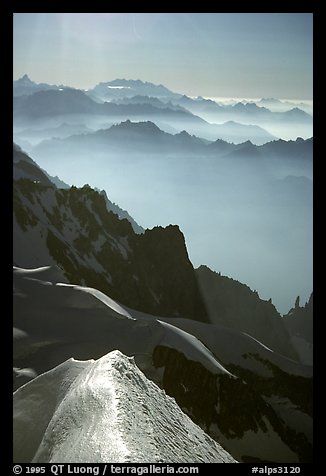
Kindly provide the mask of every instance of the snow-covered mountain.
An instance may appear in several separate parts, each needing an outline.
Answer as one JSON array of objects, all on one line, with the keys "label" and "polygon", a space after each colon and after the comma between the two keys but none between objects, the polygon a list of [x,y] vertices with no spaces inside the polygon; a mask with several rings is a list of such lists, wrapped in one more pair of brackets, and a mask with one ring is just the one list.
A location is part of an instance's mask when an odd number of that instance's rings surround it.
[{"label": "snow-covered mountain", "polygon": [[[136,365],[151,380],[165,390],[191,419],[239,461],[259,461],[294,462],[311,460],[311,368],[296,363],[272,352],[249,336],[217,326],[181,319],[161,319],[127,308],[95,289],[62,283],[62,272],[56,267],[44,267],[33,270],[14,268],[14,361],[17,387],[26,380],[26,373],[42,374],[70,358],[83,359],[96,359],[116,349],[128,356],[134,356]],[[111,358],[105,357],[94,364],[66,364],[27,383],[16,391],[15,420],[17,424],[15,434],[16,461],[66,461],[86,457],[80,451],[84,435],[90,426],[90,413],[98,414],[98,405],[94,402],[91,377],[90,388],[84,393],[83,381],[96,371],[103,387],[98,389],[99,403],[111,386],[111,372],[100,373]],[[122,407],[120,432],[127,424],[125,413],[125,394],[130,393],[130,404],[134,410],[138,408],[138,402],[133,402],[134,380],[142,385],[144,378],[139,371],[129,367],[127,372],[121,371],[124,396],[119,393],[116,403]],[[105,411],[96,430],[92,430],[92,443],[100,452],[99,434],[110,418]],[[77,428],[83,428],[75,453],[70,453],[67,447]],[[76,367],[82,367],[81,379],[67,391],[76,373]],[[142,429],[144,414],[135,412],[135,424]],[[146,393],[144,406],[151,409],[154,404]],[[155,413],[150,413],[147,429],[153,428],[152,418],[156,418]],[[24,444],[26,434],[35,434],[28,445]],[[66,438],[58,440],[64,425]],[[63,371],[69,373],[68,377],[57,377]],[[79,410],[78,426],[73,415]],[[143,458],[141,445],[137,462]],[[146,381],[147,388],[155,388]],[[109,413],[112,409],[109,404],[106,408]],[[190,439],[199,434],[196,430]],[[102,450],[114,451],[111,447]],[[50,460],[49,452],[55,455]],[[55,385],[56,391],[49,391]],[[82,409],[76,402],[82,402]],[[172,417],[176,412],[171,408]]]},{"label": "snow-covered mountain", "polygon": [[178,463],[212,462],[223,463],[235,463],[234,459],[216,442],[207,435],[184,414],[173,399],[169,397],[152,382],[148,380],[135,364],[133,358],[129,358],[118,351],[114,351],[97,360],[79,361],[70,359],[16,391],[14,395],[14,462],[53,463],[91,463],[108,462],[155,463],[159,462]]}]

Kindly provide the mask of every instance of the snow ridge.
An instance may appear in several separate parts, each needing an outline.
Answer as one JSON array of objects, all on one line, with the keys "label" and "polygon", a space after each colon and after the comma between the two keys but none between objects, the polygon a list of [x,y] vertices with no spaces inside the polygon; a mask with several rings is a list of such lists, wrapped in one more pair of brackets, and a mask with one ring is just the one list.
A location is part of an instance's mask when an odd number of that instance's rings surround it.
[{"label": "snow ridge", "polygon": [[[208,436],[183,413],[172,398],[145,377],[135,364],[133,358],[128,358],[119,351],[113,351],[98,360],[81,362],[71,359],[20,388],[14,394],[14,433],[16,437],[14,459],[18,462],[50,463],[121,462],[169,462],[173,463],[208,462],[236,462],[222,447]],[[36,440],[31,444],[30,453],[26,453],[25,442],[28,433],[30,440]],[[27,400],[29,404],[29,412],[24,414],[20,412]],[[33,421],[34,431],[29,432]],[[49,391],[55,394],[49,399]]]}]

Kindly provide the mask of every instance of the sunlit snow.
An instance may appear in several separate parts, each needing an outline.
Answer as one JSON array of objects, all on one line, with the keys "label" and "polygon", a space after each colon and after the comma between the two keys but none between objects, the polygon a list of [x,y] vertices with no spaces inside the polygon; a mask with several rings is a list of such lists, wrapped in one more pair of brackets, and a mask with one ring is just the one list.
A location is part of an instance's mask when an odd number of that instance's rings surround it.
[{"label": "sunlit snow", "polygon": [[197,426],[182,412],[173,399],[168,396],[152,382],[148,380],[135,364],[133,358],[129,358],[118,351],[114,351],[95,361],[82,362],[71,359],[20,388],[14,394],[14,408],[15,462],[32,462],[36,463],[53,462],[171,462],[236,462],[228,453]]}]

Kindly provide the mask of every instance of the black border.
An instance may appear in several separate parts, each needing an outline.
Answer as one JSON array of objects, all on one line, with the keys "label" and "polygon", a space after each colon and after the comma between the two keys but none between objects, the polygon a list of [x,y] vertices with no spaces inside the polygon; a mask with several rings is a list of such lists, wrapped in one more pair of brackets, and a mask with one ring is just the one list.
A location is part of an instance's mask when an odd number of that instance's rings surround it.
[{"label": "black border", "polygon": [[[12,164],[11,160],[13,135],[12,126],[13,117],[12,106],[13,54],[13,12],[27,12],[27,6],[33,12],[52,13],[51,3],[36,4],[32,2],[13,1],[10,5],[3,1],[1,16],[2,54],[6,60],[2,62],[1,75],[1,98],[3,106],[1,111],[2,121],[2,145],[1,175],[2,179],[1,196],[3,222],[2,245],[2,254],[3,272],[5,269],[3,298],[8,296],[9,302],[4,304],[2,312],[2,322],[5,332],[2,337],[6,375],[5,388],[10,390],[2,393],[5,397],[5,406],[3,414],[4,422],[3,433],[4,437],[2,456],[10,468],[10,474],[12,474],[12,367],[11,363],[12,345],[7,344],[11,341],[12,325],[12,304],[10,284],[12,280],[12,191]],[[214,13],[313,13],[314,35],[314,77],[313,81],[314,119],[314,206],[313,214],[314,220],[314,274],[314,307],[317,318],[314,322],[314,373],[318,383],[314,385],[314,406],[315,410],[314,435],[314,464],[319,464],[323,458],[323,439],[321,417],[324,404],[322,400],[323,386],[323,356],[321,352],[324,334],[321,325],[322,314],[320,305],[321,299],[319,268],[321,259],[320,252],[321,248],[320,241],[323,237],[323,232],[317,228],[323,223],[321,205],[322,198],[319,194],[321,189],[323,156],[321,149],[320,130],[322,123],[321,110],[321,89],[319,85],[324,78],[321,67],[323,60],[323,48],[321,44],[324,40],[322,33],[324,25],[320,5],[306,2],[293,2],[287,6],[285,2],[274,2],[270,4],[262,4],[254,6],[247,5],[247,11],[243,12],[243,3],[239,6],[232,2],[232,6],[237,9],[231,12],[226,3],[218,6],[220,11]],[[110,4],[97,5],[93,2],[87,5],[77,4],[73,5],[65,2],[59,11],[73,12],[76,7],[88,6],[88,11],[91,5],[94,12],[107,10]],[[230,466],[232,473],[251,474],[251,469],[253,465],[242,463],[236,466]],[[308,474],[312,469],[311,464],[299,464],[302,469],[300,474]],[[147,8],[139,5],[140,12],[152,12],[153,3]],[[211,468],[205,464],[201,464],[199,474]],[[134,4],[128,5],[122,2],[121,6],[135,8]],[[165,7],[170,12],[169,6],[165,3],[157,6]],[[274,7],[272,12],[270,8],[266,11],[262,11],[264,7]],[[223,474],[229,471],[223,466]],[[176,11],[182,12],[184,8],[180,8]],[[317,385],[320,380],[322,385]]]}]

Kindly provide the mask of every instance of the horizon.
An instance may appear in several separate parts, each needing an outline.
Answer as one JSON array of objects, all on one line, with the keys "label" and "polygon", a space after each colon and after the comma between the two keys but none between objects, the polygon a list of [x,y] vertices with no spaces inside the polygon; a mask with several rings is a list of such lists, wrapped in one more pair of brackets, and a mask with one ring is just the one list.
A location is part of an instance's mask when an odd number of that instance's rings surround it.
[{"label": "horizon", "polygon": [[[13,58],[13,77],[17,80],[26,74],[33,82],[65,86],[83,90],[91,89],[101,82],[108,82],[116,79],[137,80],[163,86],[176,93],[218,100],[224,103],[273,98],[285,101],[310,104],[306,109],[312,114],[313,107],[312,32],[313,13],[264,14],[183,14],[161,13],[119,14],[15,13],[14,17]],[[252,232],[244,222],[244,216],[251,220],[252,208],[245,209],[231,228],[227,222],[235,218],[235,208],[228,208],[228,216],[218,205],[224,202],[216,199],[211,212],[214,216],[221,212],[224,229],[216,228],[224,237],[219,236],[219,255],[211,259],[201,254],[209,250],[208,241],[201,249],[198,244],[188,247],[192,262],[197,265],[205,262],[214,269],[245,283],[273,300],[280,309],[280,301],[292,304],[297,293],[303,297],[302,284],[296,286],[296,291],[280,289],[277,275],[284,264],[277,255],[274,261],[265,259],[265,274],[271,273],[269,290],[259,283],[262,279],[260,270],[248,271],[258,255],[263,243],[278,243],[279,233],[283,233],[277,210],[273,225],[278,231],[272,241],[273,229],[269,235],[255,223],[261,242],[247,248]],[[170,204],[169,214],[158,216],[157,208],[149,202],[149,184],[144,182],[143,188],[134,188],[133,178],[137,176],[138,168],[130,178],[130,190],[125,190],[126,175],[117,163],[114,179],[112,173],[99,173],[89,184],[106,190],[109,198],[126,210],[144,227],[174,223],[180,224],[187,219],[189,204],[179,203],[185,208],[179,216],[175,212],[175,201],[180,200],[180,192],[164,196],[171,185],[168,180],[163,188],[163,180],[167,173],[162,167],[162,177],[157,177],[155,169],[151,170],[153,183],[157,180],[166,204]],[[302,222],[296,224],[302,237],[297,253],[305,249],[304,256],[295,256],[291,245],[283,255],[286,263],[291,253],[293,262],[308,262],[296,276],[310,285],[306,295],[311,292],[310,239],[310,220],[307,227]],[[304,127],[294,123],[290,128],[276,122],[257,125],[277,139],[288,140],[313,137],[312,133],[306,136]],[[83,185],[94,172],[90,163],[82,178],[80,170],[75,168],[67,173],[69,159],[61,171],[54,162],[48,171],[71,184],[79,176]],[[244,249],[241,261],[234,258],[233,251],[240,249],[234,232],[239,227],[244,229],[246,239],[241,245]],[[186,164],[180,175],[187,195],[187,179],[199,181]],[[188,244],[197,231],[186,223],[183,230]],[[212,239],[210,251],[213,257],[216,244]],[[209,123],[214,122],[208,114],[202,117]],[[157,192],[153,191],[152,199],[158,200]],[[206,138],[199,133],[189,134]],[[288,270],[289,276],[293,267],[292,263]],[[291,231],[287,232],[289,243]],[[156,124],[161,130],[163,124]]]},{"label": "horizon", "polygon": [[[204,96],[199,94],[197,95],[191,95],[187,96],[193,99],[201,97],[208,100],[212,100],[216,102],[221,101],[221,102],[234,101],[254,101],[252,102],[258,101],[262,99],[276,99],[285,102],[293,102],[295,106],[297,102],[302,102],[308,105],[313,105],[313,98],[310,99],[306,98],[297,98],[275,97],[270,96],[248,97],[234,95],[232,96]],[[37,84],[42,84],[42,83],[54,86],[62,86],[73,89],[78,89],[84,92],[86,92],[94,87],[100,83],[95,83],[88,88],[80,88],[73,84],[65,84],[61,81],[55,84],[53,83],[48,83],[44,80],[36,81],[32,78],[30,74],[27,72],[18,77],[13,77],[13,81],[17,81],[23,79],[24,76],[27,76],[29,80]],[[146,83],[150,83],[156,85],[156,86],[161,85],[167,87],[164,83],[153,83],[142,78],[110,78],[100,82],[110,82],[118,80],[135,81],[140,81],[145,84]],[[184,94],[183,92],[172,90],[173,93]]]},{"label": "horizon", "polygon": [[97,14],[79,13],[14,13],[14,78],[21,77],[25,72],[37,82],[72,85],[79,89],[88,89],[97,83],[107,81],[109,77],[119,78],[146,77],[149,82],[164,85],[174,91],[182,90],[188,96],[231,97],[235,94],[241,97],[264,97],[313,99],[312,79],[313,73],[312,13],[229,13],[125,13]]}]

